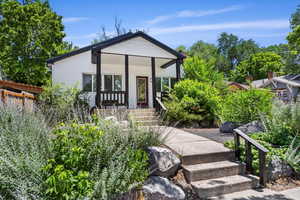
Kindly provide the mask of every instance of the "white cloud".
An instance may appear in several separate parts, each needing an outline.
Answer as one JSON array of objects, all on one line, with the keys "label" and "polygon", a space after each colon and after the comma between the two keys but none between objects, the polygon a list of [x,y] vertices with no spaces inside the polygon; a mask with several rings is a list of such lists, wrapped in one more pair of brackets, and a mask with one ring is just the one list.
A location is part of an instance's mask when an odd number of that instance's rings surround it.
[{"label": "white cloud", "polygon": [[63,21],[65,23],[73,23],[77,22],[84,21],[88,20],[90,18],[84,17],[67,17],[65,18],[64,16]]},{"label": "white cloud", "polygon": [[200,17],[204,16],[215,15],[228,12],[239,10],[243,9],[243,7],[239,5],[235,5],[233,6],[227,7],[220,9],[204,10],[200,11],[188,10],[184,10],[171,15],[166,15],[158,16],[154,18],[151,20],[147,21],[148,24],[155,24],[172,19],[177,18],[181,18],[196,17]]},{"label": "white cloud", "polygon": [[259,21],[249,21],[239,22],[221,23],[217,24],[197,25],[192,25],[178,26],[172,27],[158,28],[154,28],[150,29],[150,32],[154,35],[158,35],[172,33],[188,32],[195,31],[210,31],[214,30],[233,29],[251,29],[255,28],[266,29],[275,29],[288,28],[289,26],[289,21],[287,20],[261,20]]}]

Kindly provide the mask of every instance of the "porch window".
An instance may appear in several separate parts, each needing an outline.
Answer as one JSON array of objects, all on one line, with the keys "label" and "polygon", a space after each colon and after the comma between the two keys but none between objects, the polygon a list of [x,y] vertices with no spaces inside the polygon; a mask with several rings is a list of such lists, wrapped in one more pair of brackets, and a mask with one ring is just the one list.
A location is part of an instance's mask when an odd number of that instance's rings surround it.
[{"label": "porch window", "polygon": [[166,77],[156,77],[156,91],[158,92],[167,91],[170,89],[168,88],[173,88],[176,82],[176,78]]},{"label": "porch window", "polygon": [[82,84],[83,91],[88,92],[95,92],[96,90],[96,75],[94,74],[83,74]]},{"label": "porch window", "polygon": [[104,75],[104,90],[107,91],[121,91],[122,89],[122,76],[120,75]]}]

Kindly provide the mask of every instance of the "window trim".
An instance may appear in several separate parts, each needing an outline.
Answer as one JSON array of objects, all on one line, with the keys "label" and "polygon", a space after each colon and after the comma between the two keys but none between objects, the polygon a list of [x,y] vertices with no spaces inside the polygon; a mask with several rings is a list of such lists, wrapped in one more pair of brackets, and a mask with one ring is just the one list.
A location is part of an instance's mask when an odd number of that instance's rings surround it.
[{"label": "window trim", "polygon": [[98,84],[97,83],[95,76],[96,78],[96,74],[87,72],[83,72],[82,75],[82,90],[84,90],[84,84],[83,86],[84,82],[83,79],[84,75],[91,75],[91,80],[92,82],[91,87],[91,91],[83,91],[86,92],[96,92],[96,88],[95,86],[95,91],[93,91],[94,87],[94,84]]}]

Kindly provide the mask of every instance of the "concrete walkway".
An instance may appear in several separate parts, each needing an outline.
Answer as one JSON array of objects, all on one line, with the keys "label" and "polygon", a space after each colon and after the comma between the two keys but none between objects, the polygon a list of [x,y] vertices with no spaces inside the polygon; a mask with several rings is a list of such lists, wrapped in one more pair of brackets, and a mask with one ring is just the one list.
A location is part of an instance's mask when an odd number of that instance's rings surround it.
[{"label": "concrete walkway", "polygon": [[273,191],[268,189],[258,190],[247,190],[230,194],[224,195],[220,197],[210,198],[213,200],[300,200],[300,189],[299,187],[297,188],[291,189],[279,192]]},{"label": "concrete walkway", "polygon": [[[178,129],[170,127],[165,127],[163,133],[163,137],[165,137],[165,145],[172,149],[181,156],[185,156],[201,154],[207,154],[222,151],[222,152],[231,151],[225,147],[220,143],[212,140],[206,137],[204,137]],[[268,189],[258,190],[247,190],[224,195],[218,197],[210,198],[216,200],[300,200],[300,186],[299,188],[291,189],[279,192],[273,191]]]},{"label": "concrete walkway", "polygon": [[172,149],[173,150],[181,156],[187,156],[203,154],[207,154],[219,152],[229,152],[231,151],[222,144],[214,141],[205,137],[199,136],[185,131],[180,129],[169,127],[164,131],[163,135],[166,139],[165,140],[165,145]]}]

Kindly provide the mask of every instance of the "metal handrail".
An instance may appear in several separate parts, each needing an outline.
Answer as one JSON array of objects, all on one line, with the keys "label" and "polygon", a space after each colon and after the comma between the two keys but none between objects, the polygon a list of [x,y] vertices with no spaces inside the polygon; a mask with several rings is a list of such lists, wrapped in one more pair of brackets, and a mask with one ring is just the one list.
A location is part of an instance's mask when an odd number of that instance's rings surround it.
[{"label": "metal handrail", "polygon": [[267,181],[266,170],[266,156],[269,151],[263,146],[253,139],[251,138],[240,130],[238,129],[234,129],[235,152],[235,155],[238,160],[241,160],[240,143],[240,137],[244,139],[245,141],[245,146],[246,166],[246,171],[250,172],[250,174],[253,170],[252,165],[253,157],[251,149],[253,145],[259,152],[259,169],[260,185],[264,187],[265,186]]}]

